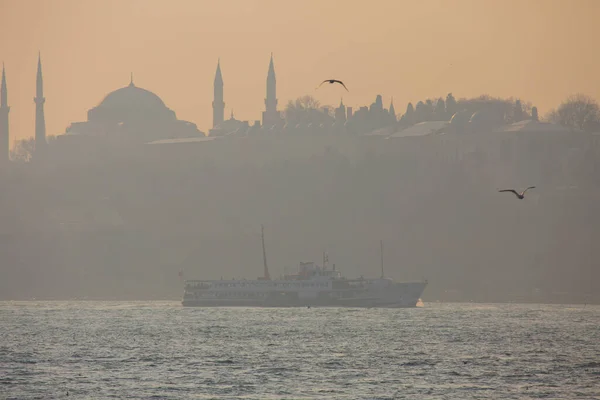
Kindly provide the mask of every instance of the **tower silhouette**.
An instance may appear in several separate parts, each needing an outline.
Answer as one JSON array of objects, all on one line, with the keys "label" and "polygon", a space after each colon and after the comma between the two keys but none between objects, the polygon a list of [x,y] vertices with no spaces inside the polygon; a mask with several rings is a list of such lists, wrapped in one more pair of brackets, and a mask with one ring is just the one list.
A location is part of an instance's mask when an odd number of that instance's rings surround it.
[{"label": "tower silhouette", "polygon": [[343,102],[343,98],[342,100],[341,98],[339,107],[335,109],[335,122],[339,125],[343,125],[346,121],[346,108]]},{"label": "tower silhouette", "polygon": [[279,113],[277,111],[276,84],[276,77],[274,67],[273,58],[273,54],[271,53],[270,61],[267,79],[265,105],[265,110],[263,113],[263,126],[269,127],[278,124],[280,119]]},{"label": "tower silhouette", "polygon": [[224,111],[225,107],[223,91],[223,81],[220,66],[220,60],[219,58],[215,76],[214,83],[214,99],[212,104],[213,106],[213,128],[214,128],[224,121]]},{"label": "tower silhouette", "polygon": [[36,152],[41,149],[45,147],[46,143],[46,132],[44,112],[44,107],[45,99],[43,95],[43,82],[41,60],[41,56],[39,53],[38,58],[38,63],[36,85],[36,96],[34,99],[36,106],[35,137],[35,146]]},{"label": "tower silhouette", "polygon": [[2,78],[0,90],[0,162],[8,161],[9,151],[9,114],[10,108],[7,102],[7,89],[5,71],[4,64],[3,62],[2,74]]}]

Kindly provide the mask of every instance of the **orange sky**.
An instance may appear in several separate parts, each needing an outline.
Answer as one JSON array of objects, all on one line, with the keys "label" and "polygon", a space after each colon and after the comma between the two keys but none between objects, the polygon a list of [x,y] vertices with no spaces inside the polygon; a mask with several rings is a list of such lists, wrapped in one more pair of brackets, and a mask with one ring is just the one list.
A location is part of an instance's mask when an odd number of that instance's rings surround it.
[{"label": "orange sky", "polygon": [[[369,105],[379,93],[387,106],[392,95],[398,112],[405,110],[407,102],[453,93],[460,98],[486,93],[495,96],[515,96],[534,103],[542,115],[572,93],[583,92],[600,100],[600,53],[595,42],[600,36],[600,0],[509,0],[346,1],[328,0],[209,0],[0,0],[0,59],[6,63],[12,139],[34,136],[34,104],[37,51],[41,50],[45,85],[47,134],[62,134],[71,121],[85,121],[87,110],[97,105],[108,92],[128,84],[131,70],[136,85],[157,93],[179,118],[197,123],[200,129],[207,132],[212,122],[212,87],[217,60],[220,56],[225,87],[226,116],[232,107],[238,119],[258,120],[264,107],[265,83],[270,52],[274,53],[280,110],[289,100],[310,93],[324,104],[338,105],[341,95],[349,106]],[[330,76],[346,81],[350,94],[338,86],[324,86],[315,92],[316,84]]]}]

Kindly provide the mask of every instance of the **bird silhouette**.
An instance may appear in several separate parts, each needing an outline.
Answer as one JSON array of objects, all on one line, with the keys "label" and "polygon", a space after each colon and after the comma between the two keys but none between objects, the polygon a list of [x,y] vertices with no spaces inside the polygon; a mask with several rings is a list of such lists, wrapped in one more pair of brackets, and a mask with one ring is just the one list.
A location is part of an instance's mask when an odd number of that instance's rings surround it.
[{"label": "bird silhouette", "polygon": [[331,79],[325,79],[317,88],[317,89],[322,85],[327,82],[331,84],[338,83],[342,85],[347,91],[349,91],[343,82],[339,80]]},{"label": "bird silhouette", "polygon": [[522,200],[523,198],[524,200],[525,193],[530,189],[532,189],[536,187],[534,186],[530,186],[520,193],[516,191],[513,189],[507,189],[499,190],[499,192],[510,192],[514,193],[517,198]]}]

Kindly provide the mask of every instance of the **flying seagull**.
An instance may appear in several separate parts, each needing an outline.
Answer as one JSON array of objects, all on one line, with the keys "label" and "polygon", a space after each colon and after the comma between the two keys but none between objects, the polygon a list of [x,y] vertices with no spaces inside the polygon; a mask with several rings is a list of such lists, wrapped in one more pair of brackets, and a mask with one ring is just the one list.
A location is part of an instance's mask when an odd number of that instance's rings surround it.
[{"label": "flying seagull", "polygon": [[328,80],[324,80],[318,87],[318,88],[322,85],[327,82],[331,84],[338,83],[342,85],[347,91],[349,91],[343,82],[339,80],[331,79],[326,79]]},{"label": "flying seagull", "polygon": [[520,193],[512,189],[509,189],[499,190],[499,192],[511,192],[515,194],[518,199],[524,199],[525,193],[530,189],[536,188],[534,187],[536,186],[530,186]]}]

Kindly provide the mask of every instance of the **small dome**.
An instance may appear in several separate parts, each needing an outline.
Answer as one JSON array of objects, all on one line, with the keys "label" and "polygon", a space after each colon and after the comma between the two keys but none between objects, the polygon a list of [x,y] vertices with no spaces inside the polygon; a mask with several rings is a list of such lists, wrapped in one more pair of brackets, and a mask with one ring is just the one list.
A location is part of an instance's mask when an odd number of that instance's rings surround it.
[{"label": "small dome", "polygon": [[161,110],[167,108],[162,100],[155,94],[147,90],[135,86],[132,81],[128,86],[116,90],[108,94],[97,107],[115,109],[129,109],[127,108]]}]

